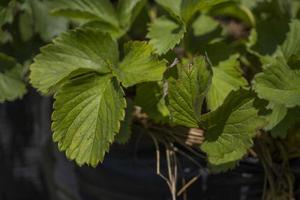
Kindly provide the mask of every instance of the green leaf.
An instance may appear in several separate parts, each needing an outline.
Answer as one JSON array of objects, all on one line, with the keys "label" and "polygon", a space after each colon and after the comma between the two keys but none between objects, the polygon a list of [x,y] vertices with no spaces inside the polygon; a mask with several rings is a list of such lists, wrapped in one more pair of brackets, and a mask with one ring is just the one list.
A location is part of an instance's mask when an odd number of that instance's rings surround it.
[{"label": "green leaf", "polygon": [[0,103],[7,101],[11,101],[22,97],[26,92],[26,87],[23,81],[23,67],[19,64],[12,58],[4,54],[0,53]]},{"label": "green leaf", "polygon": [[194,21],[193,26],[194,34],[195,36],[199,36],[207,34],[213,31],[219,27],[219,23],[211,17],[206,15],[202,14]]},{"label": "green leaf", "polygon": [[215,6],[222,3],[227,2],[234,2],[237,0],[201,0],[200,3],[199,8],[201,11],[205,11],[208,10],[214,6]]},{"label": "green leaf", "polygon": [[151,25],[150,23],[149,31],[146,37],[150,39],[150,43],[155,49],[157,54],[164,54],[176,46],[180,42],[184,35],[185,31],[186,31],[184,26],[174,21],[170,20],[165,17],[163,17],[156,19]]},{"label": "green leaf", "polygon": [[254,108],[255,97],[251,92],[244,90],[232,91],[222,104],[218,109],[203,116],[203,122],[206,128],[205,140],[201,147],[202,150],[207,153],[209,163],[217,166],[221,165],[224,171],[225,170],[224,166],[232,167],[232,165],[227,163],[233,163],[241,159],[246,154],[248,149],[253,145],[252,139],[255,135],[257,129],[263,127],[265,123],[264,119],[258,116],[258,109]]},{"label": "green leaf", "polygon": [[209,12],[210,15],[213,16],[226,16],[235,18],[240,20],[246,24],[251,27],[255,26],[256,22],[255,23],[255,18],[251,11],[246,7],[236,2],[227,2],[218,5],[212,8]]},{"label": "green leaf", "polygon": [[299,128],[300,118],[300,107],[296,107],[288,110],[286,115],[285,115],[284,119],[279,122],[271,131],[271,135],[276,138],[278,137],[281,138],[286,138],[290,129],[291,129],[295,126],[298,126]]},{"label": "green leaf", "polygon": [[121,122],[121,125],[120,130],[115,139],[116,142],[120,144],[126,144],[129,140],[132,134],[132,125],[133,119],[134,105],[132,101],[133,100],[127,99],[127,104],[125,116],[124,121]]},{"label": "green leaf", "polygon": [[109,146],[113,141],[116,134],[120,128],[120,121],[124,119],[126,103],[122,89],[115,79],[111,79],[111,76],[107,75],[100,76],[98,75],[89,74],[89,75],[79,77],[71,80],[61,87],[55,95],[54,112],[52,116],[52,122],[53,138],[55,142],[58,142],[59,149],[66,152],[67,157],[72,160],[74,160],[80,165],[87,164],[95,167],[98,163],[103,161],[105,153],[109,150]]},{"label": "green leaf", "polygon": [[124,30],[117,28],[110,24],[95,20],[93,21],[91,21],[84,24],[81,26],[84,28],[98,29],[100,31],[104,33],[106,33],[110,34],[112,38],[117,39],[123,36],[125,32]]},{"label": "green leaf", "polygon": [[135,100],[135,105],[139,106],[142,108],[142,112],[144,112],[153,120],[158,123],[168,121],[169,116],[169,112],[164,100],[163,93],[163,88],[159,83],[155,82],[150,82],[148,83],[144,83],[137,86]]},{"label": "green leaf", "polygon": [[15,1],[11,1],[6,5],[0,5],[0,29],[1,27],[1,26],[7,23],[12,23],[14,16],[14,11],[16,6],[16,2]]},{"label": "green leaf", "polygon": [[293,107],[300,104],[300,68],[294,70],[289,67],[286,62],[283,58],[278,57],[273,60],[274,62],[269,65],[263,72],[256,75],[254,81],[253,85],[255,90],[260,98],[265,99],[275,104],[281,104],[287,107]]},{"label": "green leaf", "polygon": [[245,78],[243,78],[242,72],[240,68],[240,65],[238,59],[239,55],[234,55],[229,58],[229,59],[219,63],[218,66],[212,68],[213,72],[212,83],[207,95],[207,101],[208,107],[212,110],[214,110],[221,105],[227,96],[231,91],[240,89],[240,87],[243,87],[248,85],[248,84]]},{"label": "green leaf", "polygon": [[146,42],[136,41],[134,42],[128,42],[125,46],[125,56],[122,62],[120,63],[119,68],[116,69],[117,76],[124,86],[127,87],[143,82],[157,81],[162,80],[163,74],[166,68],[166,61],[160,61],[153,53],[153,48]]},{"label": "green leaf", "polygon": [[168,106],[170,111],[171,119],[174,124],[181,125],[188,127],[198,127],[198,123],[201,115],[203,101],[207,93],[211,80],[211,72],[207,65],[204,57],[198,57],[194,59],[192,64],[187,65],[178,65],[177,69],[178,71],[178,77],[170,77],[168,80]]},{"label": "green leaf", "polygon": [[179,22],[183,22],[187,23],[190,21],[197,11],[199,11],[200,7],[203,6],[202,1],[196,0],[156,0],[156,2],[160,5],[175,19]]},{"label": "green leaf", "polygon": [[34,24],[35,32],[39,33],[41,37],[44,41],[49,41],[54,37],[67,30],[69,25],[67,20],[61,17],[55,17],[50,15],[50,11],[53,6],[50,2],[46,1],[28,0],[27,1],[30,5],[31,6]]},{"label": "green leaf", "polygon": [[292,20],[289,25],[289,31],[284,42],[281,47],[281,51],[282,51],[286,59],[287,60],[289,61],[292,56],[300,56],[300,33],[299,35],[300,29],[300,20]]},{"label": "green leaf", "polygon": [[22,40],[23,41],[27,41],[31,39],[34,34],[33,25],[33,19],[30,13],[28,12],[24,12],[20,14],[19,24],[20,36]]},{"label": "green leaf", "polygon": [[257,42],[253,45],[252,50],[257,53],[261,56],[279,56],[283,55],[288,62],[289,60],[295,56],[300,56],[300,35],[298,34],[300,30],[300,20],[296,19],[289,21],[285,19],[271,19],[269,20],[264,20],[258,23],[256,30],[257,30]]},{"label": "green leaf", "polygon": [[181,19],[181,10],[182,0],[156,0],[156,2],[166,10],[170,15],[176,19]]},{"label": "green leaf", "polygon": [[118,13],[118,17],[120,24],[121,27],[128,30],[131,25],[134,21],[137,16],[146,3],[146,0],[119,0],[118,5],[118,10],[117,8]]},{"label": "green leaf", "polygon": [[188,23],[190,20],[199,9],[199,4],[200,6],[201,1],[197,0],[182,0],[181,7],[181,16],[184,22]]},{"label": "green leaf", "polygon": [[116,42],[108,35],[104,34],[97,30],[85,29],[77,29],[77,30],[62,34],[60,37],[56,38],[53,43],[41,49],[41,53],[35,58],[35,62],[30,67],[31,72],[30,79],[33,86],[43,93],[48,93],[53,90],[67,78],[71,76],[79,75],[88,71],[95,71],[99,73],[109,73],[112,66],[116,66],[118,62],[118,47]]},{"label": "green leaf", "polygon": [[60,3],[59,4],[58,8],[54,9],[52,12],[53,14],[72,18],[77,18],[87,20],[97,20],[108,23],[116,27],[119,27],[119,24],[117,15],[113,6],[109,0],[87,0],[89,1],[83,0],[60,0],[56,2]]},{"label": "green leaf", "polygon": [[264,126],[264,130],[268,131],[272,129],[285,118],[286,115],[288,110],[284,105],[276,104],[271,106],[272,110],[270,114],[266,116],[266,120],[268,121],[268,124],[265,128]]}]

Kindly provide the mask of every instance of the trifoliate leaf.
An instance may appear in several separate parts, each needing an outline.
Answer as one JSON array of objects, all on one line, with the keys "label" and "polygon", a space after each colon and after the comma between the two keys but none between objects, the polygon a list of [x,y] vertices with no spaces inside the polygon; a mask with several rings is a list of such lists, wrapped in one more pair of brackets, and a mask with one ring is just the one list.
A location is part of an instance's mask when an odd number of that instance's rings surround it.
[{"label": "trifoliate leaf", "polygon": [[0,103],[1,103],[5,101],[11,101],[22,97],[26,92],[26,87],[23,81],[23,67],[19,64],[12,58],[4,54],[0,53]]},{"label": "trifoliate leaf", "polygon": [[298,69],[291,69],[283,58],[278,57],[273,59],[274,62],[269,65],[263,72],[256,75],[254,81],[254,88],[260,98],[265,99],[275,104],[281,104],[287,107],[293,107],[300,104],[300,70],[298,65]]},{"label": "trifoliate leaf", "polygon": [[150,118],[156,122],[165,122],[168,120],[169,116],[169,112],[167,106],[166,108],[165,100],[163,97],[163,87],[156,82],[151,82],[147,83],[144,83],[137,86],[136,94],[135,99],[135,105],[139,106],[142,108],[142,112],[145,112]]},{"label": "trifoliate leaf", "polygon": [[124,144],[128,142],[131,136],[132,132],[132,125],[133,119],[134,105],[132,101],[133,100],[127,99],[127,104],[124,121],[121,122],[121,125],[119,133],[116,135],[115,142],[119,143],[120,144]]},{"label": "trifoliate leaf", "polygon": [[156,19],[151,25],[150,23],[149,31],[146,37],[150,39],[150,44],[155,48],[156,52],[157,53],[161,55],[167,52],[171,49],[175,47],[181,40],[183,37],[185,32],[185,28],[184,25],[166,18],[167,17],[163,17]]},{"label": "trifoliate leaf", "polygon": [[88,0],[90,1],[82,0],[58,0],[59,6],[51,12],[54,13],[52,14],[73,18],[77,18],[87,20],[97,20],[108,23],[116,27],[119,27],[118,17],[112,4],[109,0]]},{"label": "trifoliate leaf", "polygon": [[127,87],[143,82],[157,81],[162,80],[163,74],[166,68],[166,61],[160,61],[154,54],[154,49],[146,42],[142,42],[136,41],[134,42],[130,42],[125,45],[125,56],[122,62],[120,63],[119,68],[116,69],[117,76],[124,86]]},{"label": "trifoliate leaf", "polygon": [[251,92],[244,90],[240,90],[231,92],[222,105],[216,110],[204,116],[202,120],[206,128],[205,140],[201,147],[202,150],[207,153],[209,163],[213,165],[223,165],[222,170],[229,163],[233,163],[240,159],[246,154],[248,149],[253,145],[252,139],[255,135],[257,129],[263,127],[265,124],[265,120],[258,116],[258,110],[254,106],[255,96]]},{"label": "trifoliate leaf", "polygon": [[284,138],[288,135],[288,131],[295,126],[298,126],[299,128],[300,120],[300,107],[296,107],[288,110],[286,115],[285,115],[284,119],[279,122],[271,131],[271,135],[274,137]]},{"label": "trifoliate leaf", "polygon": [[134,21],[137,16],[138,15],[145,4],[146,2],[146,0],[119,0],[118,5],[117,11],[120,24],[121,27],[125,29],[129,29],[129,28]]},{"label": "trifoliate leaf", "polygon": [[118,62],[118,47],[116,42],[108,35],[104,34],[97,30],[87,29],[80,29],[68,32],[55,39],[53,43],[41,49],[41,53],[35,58],[35,62],[30,67],[31,72],[30,79],[33,86],[43,93],[48,93],[64,80],[70,76],[79,75],[87,71],[95,71],[99,73],[109,73],[112,66],[116,66]]},{"label": "trifoliate leaf", "polygon": [[181,125],[188,127],[198,127],[198,123],[201,115],[203,101],[207,93],[211,80],[211,72],[206,63],[205,58],[201,57],[198,57],[194,59],[193,63],[186,66],[184,65],[178,65],[178,77],[170,77],[168,80],[168,106],[170,111],[171,119],[174,124]]},{"label": "trifoliate leaf", "polygon": [[103,161],[105,153],[109,150],[109,146],[113,141],[116,134],[120,128],[120,120],[124,119],[126,103],[122,89],[114,78],[113,80],[110,75],[104,75],[102,76],[90,74],[72,79],[62,86],[55,95],[54,112],[52,116],[52,122],[53,138],[55,142],[58,142],[59,149],[62,151],[66,151],[66,154],[69,159],[74,160],[80,165],[87,164],[95,167],[98,163]]},{"label": "trifoliate leaf", "polygon": [[238,90],[241,87],[247,86],[247,82],[245,78],[243,78],[242,73],[238,59],[238,55],[234,55],[229,58],[229,59],[219,63],[218,66],[212,68],[213,72],[212,83],[207,95],[207,101],[208,107],[212,110],[214,110],[221,105],[229,93],[234,90]]}]

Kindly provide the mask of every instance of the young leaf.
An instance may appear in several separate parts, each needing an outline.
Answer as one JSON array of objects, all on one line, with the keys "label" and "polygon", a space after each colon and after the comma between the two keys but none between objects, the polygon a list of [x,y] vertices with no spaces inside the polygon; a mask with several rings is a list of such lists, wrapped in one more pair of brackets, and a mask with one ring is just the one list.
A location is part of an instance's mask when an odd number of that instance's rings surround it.
[{"label": "young leaf", "polygon": [[211,80],[211,72],[206,63],[205,58],[201,57],[194,58],[193,64],[186,66],[180,65],[177,67],[178,71],[178,77],[170,77],[168,80],[168,105],[170,112],[171,118],[174,124],[181,125],[188,127],[199,127],[198,123],[200,118],[203,101],[207,93]]},{"label": "young leaf", "polygon": [[222,62],[220,62],[218,66],[212,68],[213,70],[213,74],[211,86],[209,90],[207,95],[207,99],[208,107],[212,110],[214,110],[221,105],[229,93],[234,90],[238,90],[240,87],[244,87],[248,84],[246,80],[243,78],[241,69],[240,68],[238,59],[238,55],[234,55],[229,58],[229,59]]},{"label": "young leaf", "polygon": [[72,0],[73,1],[67,0],[60,0],[56,2],[59,3],[59,7],[55,9],[51,12],[56,15],[69,17],[72,18],[76,18],[88,20],[96,20],[104,22],[112,25],[119,28],[119,24],[117,15],[113,6],[109,0]]},{"label": "young leaf", "polygon": [[[117,65],[119,57],[117,44],[108,34],[104,34],[97,30],[87,29],[77,29],[77,30],[62,34],[61,36],[54,40],[53,44],[51,44],[41,49],[41,53],[35,58],[35,62],[30,67],[31,72],[30,79],[33,86],[43,93],[48,93],[63,81],[77,71],[95,71],[99,73],[108,73],[111,71],[110,67]],[[76,73],[77,76],[84,72]]]},{"label": "young leaf", "polygon": [[300,70],[298,65],[298,69],[291,69],[287,64],[283,57],[282,59],[278,57],[273,59],[274,62],[269,65],[263,72],[256,75],[254,81],[254,88],[260,98],[268,100],[273,103],[285,105],[287,107],[293,107],[300,104]]},{"label": "young leaf", "polygon": [[23,67],[19,64],[12,58],[1,53],[0,54],[0,103],[4,102],[5,101],[11,101],[22,97],[26,92],[26,87],[23,81]]},{"label": "young leaf", "polygon": [[154,47],[156,51],[159,55],[164,54],[174,47],[180,42],[183,37],[186,30],[185,29],[184,25],[169,19],[165,17],[161,17],[157,19],[150,25],[149,30],[149,31],[146,37],[150,39],[150,44]]},{"label": "young leaf", "polygon": [[124,93],[115,79],[112,79],[110,75],[104,75],[102,76],[90,74],[88,75],[79,77],[71,80],[61,87],[55,95],[54,112],[52,116],[52,129],[54,133],[53,136],[54,141],[57,142],[60,150],[65,151],[68,158],[76,161],[79,165],[88,164],[95,167],[98,163],[103,161],[105,153],[109,150],[109,146],[113,141],[116,134],[120,128],[120,120],[124,120],[126,102],[124,96],[123,98]]},{"label": "young leaf", "polygon": [[125,46],[125,56],[122,62],[120,63],[119,68],[115,68],[117,76],[124,86],[127,87],[143,82],[157,81],[162,80],[163,74],[166,68],[166,61],[160,61],[153,53],[153,48],[146,42],[142,42],[136,41],[134,42],[128,42]]},{"label": "young leaf", "polygon": [[240,159],[246,154],[248,149],[252,146],[253,142],[252,139],[255,135],[257,129],[263,127],[265,123],[264,119],[258,116],[258,110],[254,106],[254,96],[251,92],[244,90],[240,90],[231,92],[222,105],[216,110],[206,115],[202,119],[207,128],[205,136],[205,140],[201,147],[202,150],[207,153],[209,163],[213,165],[223,165],[223,171],[225,166],[232,166],[226,164],[235,162]]}]

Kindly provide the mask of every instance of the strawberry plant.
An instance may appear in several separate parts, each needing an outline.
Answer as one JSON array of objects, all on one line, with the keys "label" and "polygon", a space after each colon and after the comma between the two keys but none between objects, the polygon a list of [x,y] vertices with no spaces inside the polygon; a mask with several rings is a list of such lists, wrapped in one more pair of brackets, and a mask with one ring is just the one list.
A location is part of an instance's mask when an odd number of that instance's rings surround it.
[{"label": "strawberry plant", "polygon": [[[300,157],[298,138],[300,117],[300,3],[296,0],[158,0],[154,1],[140,0],[74,0],[32,1],[28,0],[3,3],[0,10],[1,40],[4,46],[14,42],[14,38],[7,25],[13,23],[19,16],[19,37],[25,41],[38,34],[45,44],[34,57],[29,67],[29,72],[10,56],[0,53],[0,102],[13,100],[25,94],[25,82],[29,73],[29,83],[42,94],[54,96],[52,120],[53,139],[70,160],[74,160],[80,166],[86,164],[95,167],[101,163],[114,142],[125,143],[130,139],[132,123],[147,128],[147,133],[156,145],[158,161],[157,173],[165,178],[175,199],[176,193],[181,194],[177,187],[177,162],[178,146],[182,146],[189,151],[188,157],[205,156],[210,172],[224,172],[238,166],[240,161],[246,157],[254,157],[260,160],[266,176],[263,199],[290,199],[294,196],[293,175],[289,166],[289,161]],[[168,174],[167,178],[160,172],[159,157],[161,149],[159,144],[163,144],[167,152]],[[52,16],[43,21],[39,18],[49,12]],[[21,18],[16,10],[22,10]],[[25,24],[29,24],[34,28],[29,29]]]}]

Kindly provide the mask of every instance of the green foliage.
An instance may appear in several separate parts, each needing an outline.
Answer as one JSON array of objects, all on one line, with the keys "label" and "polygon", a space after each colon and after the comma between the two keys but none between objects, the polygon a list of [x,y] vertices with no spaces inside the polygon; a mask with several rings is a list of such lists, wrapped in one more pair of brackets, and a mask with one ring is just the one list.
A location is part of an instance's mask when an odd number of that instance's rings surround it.
[{"label": "green foliage", "polygon": [[168,122],[169,115],[169,111],[166,105],[165,99],[164,99],[162,91],[163,91],[163,85],[157,82],[149,82],[147,83],[139,84],[137,87],[136,91],[135,102],[134,100],[135,105],[139,106],[142,108],[142,112],[146,113],[151,119],[158,123],[164,123]]},{"label": "green foliage", "polygon": [[[68,158],[75,161],[80,165],[86,164],[95,166],[104,159],[105,154],[113,142],[125,143],[130,139],[132,122],[140,119],[132,114],[136,108],[141,107],[143,119],[142,124],[176,128],[182,126],[189,128],[200,128],[205,130],[204,143],[197,149],[206,153],[209,166],[216,171],[225,171],[233,168],[247,153],[253,144],[253,139],[260,140],[256,132],[285,140],[286,135],[293,135],[299,123],[300,89],[300,5],[298,1],[270,0],[157,0],[152,2],[145,0],[121,0],[117,1],[101,0],[14,0],[0,2],[0,50],[6,54],[0,54],[0,103],[22,97],[26,91],[24,80],[28,80],[26,63],[32,63],[29,68],[29,78],[31,85],[44,95],[54,95],[55,99],[52,121],[53,138],[61,151],[65,151]],[[14,55],[15,59],[6,55]]]},{"label": "green foliage", "polygon": [[127,99],[127,106],[126,108],[124,121],[121,122],[121,125],[120,130],[115,139],[116,142],[120,144],[124,144],[128,142],[131,136],[132,132],[131,126],[132,126],[133,115],[134,109],[134,105],[132,101],[133,100]]},{"label": "green foliage", "polygon": [[118,84],[116,80],[107,75],[100,76],[92,74],[72,79],[64,84],[55,95],[54,112],[52,116],[53,141],[58,142],[59,149],[62,151],[66,151],[67,158],[74,160],[80,165],[89,164],[95,167],[98,163],[103,161],[104,155],[108,150],[110,145],[120,128],[120,120],[124,120],[126,102],[122,88]]},{"label": "green foliage", "polygon": [[150,40],[150,44],[152,44],[156,50],[157,54],[163,54],[167,53],[170,49],[174,48],[183,38],[188,26],[190,21],[195,14],[202,8],[203,9],[219,3],[223,1],[213,2],[203,2],[196,0],[155,0],[161,6],[168,12],[172,19],[168,19],[165,15],[157,19],[151,24],[149,28],[149,32],[147,36]]},{"label": "green foliage", "polygon": [[78,0],[73,1],[65,0],[56,0],[58,4],[56,8],[51,12],[55,15],[60,16],[64,16],[72,19],[76,19],[87,26],[97,28],[103,32],[111,34],[115,38],[119,38],[125,34],[130,28],[132,24],[145,4],[147,0],[120,0],[116,7],[108,0],[88,0],[90,1]]},{"label": "green foliage", "polygon": [[258,116],[258,109],[255,108],[255,96],[251,92],[244,90],[237,90],[239,91],[231,92],[230,94],[219,108],[203,117],[203,121],[207,130],[206,136],[206,140],[201,147],[202,150],[208,154],[208,160],[211,165],[222,165],[225,170],[224,165],[234,162],[240,159],[246,154],[248,149],[252,146],[253,142],[252,139],[255,135],[257,130],[265,125],[265,120],[261,117]]},{"label": "green foliage", "polygon": [[116,77],[124,86],[128,87],[141,82],[156,81],[162,79],[165,63],[154,56],[152,48],[145,42],[130,42],[125,45],[125,57],[119,64],[119,52],[117,43],[107,34],[97,29],[86,28],[74,30],[63,34],[59,37],[51,44],[43,48],[30,67],[31,72],[30,76],[31,84],[44,94],[51,92],[55,93],[55,97],[54,112],[52,116],[52,129],[54,133],[53,138],[58,143],[60,151],[65,151],[68,158],[76,161],[79,165],[88,164],[94,166],[103,161],[104,155],[108,150],[116,134],[120,129],[120,121],[124,119],[125,100],[123,91]]},{"label": "green foliage", "polygon": [[176,44],[180,44],[179,43],[183,37],[185,32],[185,27],[181,24],[178,22],[169,19],[163,16],[154,21],[149,28],[149,32],[147,36],[150,40],[150,44],[151,44],[155,47],[156,51],[156,53],[161,54],[159,55],[164,54],[170,50],[170,49],[174,48]]},{"label": "green foliage", "polygon": [[300,105],[300,71],[297,65],[297,69],[293,69],[289,67],[284,59],[280,58],[274,58],[274,63],[272,63],[261,73],[257,74],[254,80],[254,88],[257,93],[259,97],[267,100],[275,104],[281,104],[287,107],[292,107]]},{"label": "green foliage", "polygon": [[243,78],[242,73],[242,72],[239,65],[240,65],[237,59],[239,55],[233,55],[227,60],[222,62],[217,66],[212,68],[213,70],[213,74],[212,83],[207,95],[207,102],[208,106],[211,110],[215,110],[218,107],[223,104],[223,102],[229,93],[234,90],[238,90],[240,87],[247,86],[247,81]]},{"label": "green foliage", "polygon": [[118,47],[116,42],[107,34],[103,34],[102,32],[90,29],[80,29],[63,34],[54,40],[52,44],[46,46],[41,49],[41,53],[35,59],[35,63],[30,68],[31,71],[30,78],[32,85],[37,88],[43,93],[47,94],[51,91],[55,91],[56,87],[67,78],[71,78],[88,71],[94,71],[102,74],[109,73],[111,70],[112,66],[118,64]]},{"label": "green foliage", "polygon": [[204,57],[197,57],[191,63],[186,65],[182,64],[178,65],[177,70],[177,75],[168,77],[168,105],[170,112],[171,119],[174,124],[182,125],[188,127],[198,127],[200,119],[202,107],[203,102],[208,90],[208,88],[211,82],[211,69],[209,69]]},{"label": "green foliage", "polygon": [[130,42],[125,45],[125,54],[126,54],[124,58],[120,64],[119,68],[116,69],[117,76],[122,83],[125,87],[129,87],[142,82],[157,81],[162,80],[162,76],[164,71],[166,67],[166,62],[158,60],[157,56],[153,55],[153,51],[152,47],[145,42]]},{"label": "green foliage", "polygon": [[[288,134],[289,131],[296,127],[300,128],[299,127],[300,119],[300,107],[296,107],[288,110],[287,110],[285,115],[281,115],[282,118],[282,116],[284,117],[280,122],[276,124],[276,126],[272,128],[271,133],[273,137],[285,138]],[[293,135],[293,132],[292,133]]]}]

